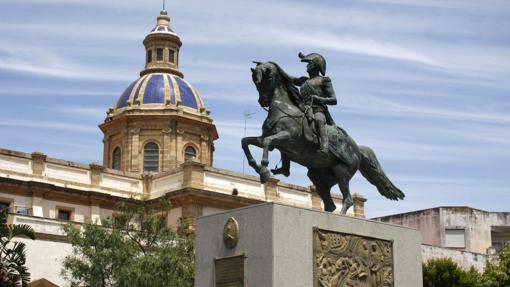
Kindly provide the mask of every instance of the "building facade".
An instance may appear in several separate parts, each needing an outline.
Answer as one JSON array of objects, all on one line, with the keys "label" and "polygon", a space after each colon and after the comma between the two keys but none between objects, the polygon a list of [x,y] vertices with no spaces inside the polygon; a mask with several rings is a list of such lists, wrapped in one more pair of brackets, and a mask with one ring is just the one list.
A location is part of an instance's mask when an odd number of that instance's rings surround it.
[{"label": "building facade", "polygon": [[473,266],[479,270],[483,270],[487,261],[503,247],[506,242],[510,240],[510,212],[490,212],[468,207],[439,207],[376,218],[374,220],[406,226],[420,230],[422,235],[422,253],[423,261],[434,258],[450,257],[467,269]]},{"label": "building facade", "polygon": [[[70,221],[80,224],[101,224],[101,220],[112,215],[116,204],[122,200],[156,201],[163,198],[171,201],[172,209],[166,221],[170,227],[185,225],[193,232],[197,217],[268,201],[322,210],[322,202],[312,187],[303,187],[285,183],[273,178],[263,185],[259,183],[260,178],[213,167],[214,141],[219,137],[211,115],[198,93],[179,70],[179,53],[182,43],[179,37],[170,27],[170,19],[165,11],[161,11],[155,26],[144,39],[145,52],[145,66],[138,79],[132,82],[120,96],[112,108],[108,109],[106,119],[99,127],[103,134],[104,153],[102,164],[82,164],[49,157],[41,152],[29,153],[0,149],[0,207],[10,212],[9,223],[27,224],[33,227],[37,237],[35,241],[19,239],[27,244],[27,265],[34,281],[34,286],[65,286],[64,280],[60,277],[61,261],[71,250],[62,229],[63,224]],[[352,216],[364,217],[364,198],[360,195],[354,195],[354,205],[347,213]],[[341,197],[337,196],[333,200],[341,208]]]}]

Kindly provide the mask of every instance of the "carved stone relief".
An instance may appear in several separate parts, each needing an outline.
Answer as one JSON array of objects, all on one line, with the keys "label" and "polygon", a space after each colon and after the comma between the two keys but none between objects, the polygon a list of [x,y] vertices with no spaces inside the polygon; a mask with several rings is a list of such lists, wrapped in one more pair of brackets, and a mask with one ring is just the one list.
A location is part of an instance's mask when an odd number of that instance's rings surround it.
[{"label": "carved stone relief", "polygon": [[314,228],[314,248],[313,252],[314,264],[314,287],[394,287],[393,268],[393,257],[392,242],[384,240],[342,233]]}]

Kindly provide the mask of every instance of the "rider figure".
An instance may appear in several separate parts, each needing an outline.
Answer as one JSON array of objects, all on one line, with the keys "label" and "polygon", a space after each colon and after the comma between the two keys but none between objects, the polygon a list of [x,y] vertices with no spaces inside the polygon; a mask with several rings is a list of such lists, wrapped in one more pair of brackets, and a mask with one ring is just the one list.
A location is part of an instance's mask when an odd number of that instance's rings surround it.
[{"label": "rider figure", "polygon": [[[296,103],[305,114],[309,122],[313,121],[319,137],[320,146],[318,152],[324,156],[328,155],[329,142],[326,129],[326,125],[335,125],[334,121],[329,113],[327,105],[336,105],[337,101],[330,77],[325,76],[326,68],[326,61],[320,54],[314,53],[306,55],[299,53],[298,55],[302,62],[307,62],[307,70],[309,77],[291,77],[293,84],[300,87],[300,99],[296,99]],[[273,174],[282,174],[286,176],[290,175],[290,162],[286,157],[282,155],[282,167],[278,168],[272,169]]]},{"label": "rider figure", "polygon": [[316,130],[318,134],[320,146],[319,151],[322,155],[327,155],[329,146],[326,125],[335,125],[326,105],[336,105],[337,101],[330,77],[325,76],[326,68],[326,61],[322,56],[316,53],[313,53],[306,55],[299,53],[300,60],[307,63],[307,70],[309,77],[306,81],[302,82],[301,78],[295,79],[294,83],[300,87],[300,93],[306,108],[305,109],[306,115],[309,121],[314,120]]}]

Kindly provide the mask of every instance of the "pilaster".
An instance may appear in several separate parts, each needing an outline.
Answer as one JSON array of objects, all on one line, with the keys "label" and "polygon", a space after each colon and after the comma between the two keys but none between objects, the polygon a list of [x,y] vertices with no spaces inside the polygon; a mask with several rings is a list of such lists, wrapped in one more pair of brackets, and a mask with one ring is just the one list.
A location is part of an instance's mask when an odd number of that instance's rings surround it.
[{"label": "pilaster", "polygon": [[311,194],[312,200],[312,209],[321,210],[322,210],[322,201],[319,195],[316,190],[315,186],[311,185],[309,188]]},{"label": "pilaster", "polygon": [[133,128],[129,130],[130,140],[130,153],[131,151],[130,157],[131,161],[130,168],[128,171],[133,172],[137,172],[143,169],[140,164],[140,128]]},{"label": "pilaster", "polygon": [[99,203],[99,201],[95,200],[91,200],[90,212],[91,216],[91,223],[101,225],[101,213]]},{"label": "pilaster", "polygon": [[211,163],[209,159],[208,146],[209,140],[209,136],[205,135],[201,135],[200,138],[200,161],[204,164],[211,166]]},{"label": "pilaster", "polygon": [[43,210],[43,201],[44,201],[42,192],[39,192],[33,191],[32,196],[32,215],[38,217],[44,217]]},{"label": "pilaster", "polygon": [[143,197],[145,198],[149,198],[151,192],[153,175],[152,173],[144,173],[142,174],[143,188]]},{"label": "pilaster", "polygon": [[167,171],[171,169],[172,146],[172,138],[171,140],[172,133],[172,129],[170,128],[166,128],[162,129],[163,138],[162,143],[162,166],[161,171]]},{"label": "pilaster", "polygon": [[201,189],[203,188],[204,180],[204,169],[205,165],[201,163],[193,161],[187,161],[182,164],[183,170],[183,186],[192,188]]},{"label": "pilaster", "polygon": [[44,173],[44,168],[45,170],[44,164],[47,158],[47,157],[44,153],[37,151],[31,154],[32,160],[32,171],[34,175],[42,176]]},{"label": "pilaster", "polygon": [[184,162],[184,156],[182,151],[183,143],[183,136],[185,132],[185,130],[181,129],[177,129],[176,132],[176,141],[175,152],[177,163],[182,162]]},{"label": "pilaster", "polygon": [[264,185],[264,189],[266,200],[267,201],[277,201],[278,199],[278,191],[277,193],[278,183],[281,180],[279,180],[275,178],[270,178]]},{"label": "pilaster", "polygon": [[103,172],[104,168],[104,167],[96,163],[92,163],[90,164],[89,165],[90,169],[90,173],[91,185],[95,186],[99,186],[101,179],[101,173]]},{"label": "pilaster", "polygon": [[353,200],[354,204],[353,206],[354,212],[354,216],[356,217],[365,218],[364,209],[364,204],[368,200],[361,195],[356,193],[353,196]]},{"label": "pilaster", "polygon": [[180,219],[180,224],[185,227],[187,227],[188,231],[194,232],[195,231],[196,221],[198,217],[202,216],[203,213],[202,206],[197,204],[192,200],[190,199],[183,203],[182,208],[182,216]]}]

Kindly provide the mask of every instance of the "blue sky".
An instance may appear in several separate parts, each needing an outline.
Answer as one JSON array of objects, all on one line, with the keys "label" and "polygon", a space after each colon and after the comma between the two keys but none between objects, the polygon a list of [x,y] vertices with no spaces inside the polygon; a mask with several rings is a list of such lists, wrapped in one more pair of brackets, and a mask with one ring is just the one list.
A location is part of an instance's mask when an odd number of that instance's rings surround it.
[{"label": "blue sky", "polygon": [[[298,60],[298,52],[319,52],[325,56],[339,103],[331,111],[337,123],[347,130],[357,142],[374,148],[388,176],[408,195],[402,203],[384,200],[358,173],[351,182],[351,190],[367,196],[366,212],[369,217],[445,205],[466,205],[487,210],[508,211],[510,200],[510,98],[510,1],[373,0],[369,1],[246,1],[231,0],[205,1],[189,0],[167,2],[172,27],[183,41],[180,57],[180,69],[202,96],[216,123],[220,138],[216,143],[215,166],[242,172],[243,156],[239,143],[243,133],[245,111],[256,113],[248,121],[247,135],[258,135],[265,113],[257,104],[257,95],[249,69],[252,60],[275,61],[292,75],[305,75],[305,65]],[[97,127],[104,119],[106,111],[130,82],[136,79],[144,64],[143,38],[154,25],[162,1],[46,0],[1,0],[0,6],[0,147],[29,152],[41,150],[50,156],[84,163],[102,162],[102,134]],[[306,170],[293,164],[291,177],[280,179],[307,186]],[[270,165],[277,164],[279,153],[273,153]]]}]

